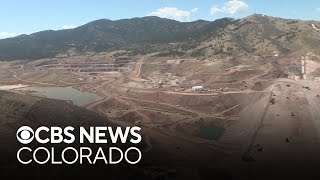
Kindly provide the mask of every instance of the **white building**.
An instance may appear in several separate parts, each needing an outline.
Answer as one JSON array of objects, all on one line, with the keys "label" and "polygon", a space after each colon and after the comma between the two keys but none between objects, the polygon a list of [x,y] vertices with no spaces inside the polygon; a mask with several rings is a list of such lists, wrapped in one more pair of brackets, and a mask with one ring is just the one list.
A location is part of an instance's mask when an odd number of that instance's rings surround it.
[{"label": "white building", "polygon": [[204,87],[202,86],[193,86],[192,89],[194,91],[199,91],[197,92],[202,91],[204,90]]}]

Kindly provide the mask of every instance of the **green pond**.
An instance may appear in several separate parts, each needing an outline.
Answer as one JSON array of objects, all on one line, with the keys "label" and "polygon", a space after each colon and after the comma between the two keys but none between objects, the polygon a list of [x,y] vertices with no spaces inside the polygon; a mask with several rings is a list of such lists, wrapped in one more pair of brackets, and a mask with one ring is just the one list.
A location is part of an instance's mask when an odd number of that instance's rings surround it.
[{"label": "green pond", "polygon": [[89,104],[98,100],[102,98],[93,93],[80,91],[71,87],[23,87],[25,88],[21,88],[18,90],[29,91],[35,95],[43,96],[48,98],[62,100],[71,101],[76,105],[81,106]]},{"label": "green pond", "polygon": [[206,139],[213,140],[217,140],[221,137],[225,130],[225,129],[221,127],[212,126],[210,127],[206,127],[200,128],[199,137]]}]

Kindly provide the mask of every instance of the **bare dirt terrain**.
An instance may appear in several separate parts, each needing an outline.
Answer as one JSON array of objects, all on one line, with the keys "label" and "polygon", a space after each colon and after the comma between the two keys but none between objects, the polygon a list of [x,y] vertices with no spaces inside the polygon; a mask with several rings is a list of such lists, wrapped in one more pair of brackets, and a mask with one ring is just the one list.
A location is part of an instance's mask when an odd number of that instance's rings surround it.
[{"label": "bare dirt terrain", "polygon": [[[297,163],[306,151],[311,160],[316,160],[319,145],[320,131],[320,110],[319,106],[320,96],[320,87],[317,82],[317,72],[320,66],[320,58],[312,53],[308,54],[307,80],[297,80],[289,79],[289,74],[299,74],[301,70],[300,55],[260,56],[241,55],[222,59],[210,59],[206,60],[157,58],[152,56],[142,56],[113,58],[108,56],[72,57],[39,60],[28,63],[14,62],[0,64],[0,82],[2,86],[20,84],[34,86],[72,87],[81,91],[87,91],[99,95],[101,99],[87,104],[83,107],[109,117],[111,122],[125,126],[140,125],[143,129],[143,133],[147,146],[145,150],[146,163],[151,162],[160,166],[168,162],[174,162],[181,165],[191,163],[196,163],[200,165],[220,168],[241,167],[230,170],[244,177],[253,176],[262,169],[271,166],[270,159],[278,159],[285,164],[291,163]],[[205,89],[200,92],[192,92],[192,86],[202,85]],[[33,92],[22,92],[17,87],[8,91],[19,93],[28,94]],[[295,168],[300,168],[303,164],[298,164]],[[173,159],[160,158],[158,157],[169,157]],[[157,159],[153,154],[158,154]]]}]

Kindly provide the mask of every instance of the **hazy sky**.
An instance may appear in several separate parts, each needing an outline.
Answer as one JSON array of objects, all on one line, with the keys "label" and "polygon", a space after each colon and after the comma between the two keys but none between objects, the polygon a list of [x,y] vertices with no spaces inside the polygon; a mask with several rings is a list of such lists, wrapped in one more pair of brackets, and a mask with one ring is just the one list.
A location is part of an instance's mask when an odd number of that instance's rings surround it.
[{"label": "hazy sky", "polygon": [[21,34],[28,34],[39,31],[51,29],[56,30],[76,27],[97,19],[104,18],[114,20],[127,18],[140,17],[152,15],[183,21],[192,21],[202,19],[211,21],[219,18],[226,17],[241,18],[252,14],[256,11],[257,13],[279,17],[294,19],[315,20],[320,20],[320,0],[51,0],[49,3],[49,0],[2,0],[0,14],[0,38],[4,38]]}]

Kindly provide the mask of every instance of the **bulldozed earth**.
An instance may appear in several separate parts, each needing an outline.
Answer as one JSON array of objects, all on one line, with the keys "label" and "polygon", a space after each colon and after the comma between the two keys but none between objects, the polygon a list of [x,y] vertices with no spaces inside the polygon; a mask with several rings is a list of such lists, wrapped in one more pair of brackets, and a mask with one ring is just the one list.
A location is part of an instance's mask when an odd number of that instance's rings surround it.
[{"label": "bulldozed earth", "polygon": [[[153,177],[192,177],[197,180],[208,174],[219,179],[234,177],[261,179],[261,173],[266,174],[265,179],[269,176],[286,177],[300,176],[302,172],[309,172],[303,176],[312,176],[316,171],[315,164],[319,161],[320,115],[319,109],[320,89],[318,78],[318,71],[320,67],[320,57],[314,54],[288,54],[248,55],[244,54],[218,59],[164,58],[151,55],[115,57],[107,53],[88,56],[84,55],[58,58],[44,59],[28,62],[22,61],[0,62],[0,89],[11,93],[0,96],[0,102],[7,105],[9,110],[1,109],[1,126],[5,127],[12,122],[6,119],[22,118],[13,109],[19,109],[25,113],[33,111],[36,106],[30,105],[30,108],[21,109],[20,104],[32,104],[49,97],[66,101],[58,106],[69,107],[73,104],[86,108],[84,114],[94,111],[96,116],[107,118],[106,122],[123,126],[142,126],[144,143],[142,164],[148,167],[144,173]],[[45,88],[71,88],[77,90],[70,99],[59,98],[65,91],[53,96],[48,95],[51,91]],[[307,59],[307,74],[304,80],[301,72],[301,56]],[[83,93],[95,94],[95,98],[89,98],[77,104],[77,98],[84,97]],[[203,86],[203,91],[193,91],[192,86]],[[60,110],[54,103],[49,107],[41,106],[44,108]],[[184,171],[195,167],[199,168],[195,171]],[[44,114],[42,119],[48,119]]]}]

